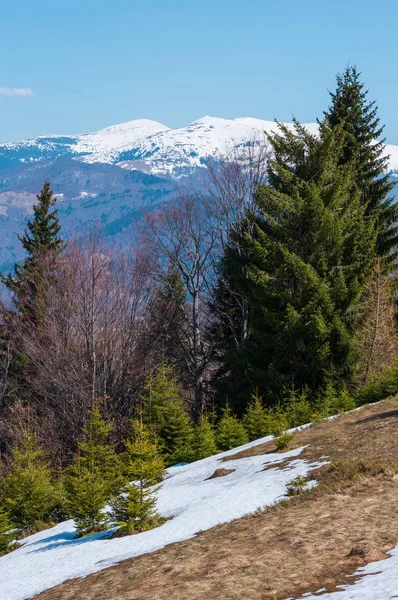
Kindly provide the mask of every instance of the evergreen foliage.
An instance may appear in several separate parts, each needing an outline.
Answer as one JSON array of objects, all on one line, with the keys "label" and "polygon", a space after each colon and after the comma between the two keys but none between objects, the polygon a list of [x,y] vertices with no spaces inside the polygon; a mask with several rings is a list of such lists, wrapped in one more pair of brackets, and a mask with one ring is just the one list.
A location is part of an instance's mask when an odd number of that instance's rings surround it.
[{"label": "evergreen foliage", "polygon": [[364,387],[361,388],[356,391],[354,399],[357,406],[359,406],[370,403],[377,402],[388,397],[398,394],[398,366],[395,365],[380,376],[373,376]]},{"label": "evergreen foliage", "polygon": [[111,501],[112,512],[112,518],[119,526],[119,533],[128,534],[149,529],[159,524],[160,517],[156,511],[156,500],[154,486],[161,480],[164,470],[164,463],[158,448],[156,437],[150,428],[146,427],[141,418],[132,422],[133,429],[132,438],[126,443],[127,473],[130,482],[123,489],[123,494]]},{"label": "evergreen foliage", "polygon": [[161,432],[161,438],[167,463],[169,465],[177,464],[181,462],[190,462],[192,459],[192,447],[194,431],[192,421],[184,407],[182,400],[174,405],[167,405],[164,412],[165,418],[164,428]]},{"label": "evergreen foliage", "polygon": [[48,181],[45,181],[42,191],[37,196],[37,203],[33,206],[34,214],[33,219],[29,220],[23,235],[18,237],[27,256],[22,265],[16,264],[14,274],[3,278],[3,282],[12,293],[15,305],[18,311],[23,314],[27,314],[33,319],[39,319],[39,309],[45,309],[45,298],[40,297],[45,293],[46,282],[44,275],[41,271],[40,262],[45,253],[51,252],[55,258],[64,247],[64,243],[60,235],[60,225],[56,209],[53,209],[56,201]]},{"label": "evergreen foliage", "polygon": [[194,460],[199,460],[213,455],[217,453],[216,435],[212,424],[207,415],[201,415],[199,421],[195,426],[192,447]]},{"label": "evergreen foliage", "polygon": [[365,208],[365,217],[370,216],[377,218],[377,251],[380,256],[387,257],[391,263],[396,257],[398,242],[398,213],[393,197],[391,193],[394,185],[387,171],[389,158],[384,151],[385,140],[380,138],[383,133],[384,126],[380,125],[376,103],[367,100],[368,91],[360,80],[360,73],[355,66],[348,66],[342,74],[338,74],[336,91],[331,93],[331,104],[328,110],[324,114],[324,123],[330,128],[341,128],[346,133],[343,152],[340,158],[340,164],[356,163],[356,179],[362,202]]},{"label": "evergreen foliage", "polygon": [[[249,313],[249,304],[246,291],[241,284],[248,275],[245,265],[244,254],[244,249],[242,245],[230,239],[230,244],[217,265],[217,277],[212,296],[209,306],[213,317],[210,333],[213,355],[217,367],[212,380],[212,384],[220,397],[227,397],[231,399],[230,404],[234,411],[241,416],[246,403],[248,392],[247,383],[250,379],[250,364],[248,354],[248,348],[250,344]],[[235,225],[235,237],[238,230],[242,236],[249,228],[246,218],[239,223]]]},{"label": "evergreen foliage", "polygon": [[77,530],[81,536],[105,529],[108,521],[104,508],[107,501],[114,496],[119,493],[124,481],[122,474],[122,466],[113,446],[107,441],[112,426],[105,423],[99,408],[97,407],[90,411],[90,417],[84,430],[84,440],[79,442],[79,452],[74,464],[70,467],[64,481],[66,500],[66,507],[69,514],[75,521]]},{"label": "evergreen foliage", "polygon": [[286,449],[293,440],[294,438],[294,434],[287,431],[285,431],[276,436],[274,441],[276,446],[278,450],[282,450]]},{"label": "evergreen foliage", "polygon": [[222,450],[228,450],[245,444],[249,441],[247,433],[243,424],[232,412],[232,411],[228,404],[223,410],[222,415],[217,427],[217,446]]},{"label": "evergreen foliage", "polygon": [[23,438],[21,444],[14,448],[12,452],[10,467],[3,482],[2,497],[2,503],[10,518],[17,527],[35,529],[38,524],[49,520],[55,504],[54,497],[54,488],[52,483],[50,467],[34,433],[28,428],[23,431]]},{"label": "evergreen foliage", "polygon": [[108,516],[105,509],[109,488],[108,484],[102,477],[95,465],[95,459],[94,455],[90,466],[87,459],[83,462],[80,451],[73,465],[69,470],[65,478],[65,485],[66,507],[69,516],[75,520],[75,524],[78,534],[82,536],[105,530],[108,523]]},{"label": "evergreen foliage", "polygon": [[10,522],[8,515],[2,507],[0,507],[0,555],[6,553],[9,547],[9,545],[15,537],[15,533],[12,531],[13,527]]},{"label": "evergreen foliage", "polygon": [[185,326],[185,319],[184,314],[186,302],[186,295],[180,273],[171,262],[162,282],[162,286],[155,296],[151,303],[150,312],[151,331],[153,331],[155,338],[155,349],[158,355],[154,357],[157,361],[166,360],[171,361],[181,369],[181,339]]},{"label": "evergreen foliage", "polygon": [[143,400],[143,419],[145,424],[154,428],[158,437],[168,465],[180,462],[189,462],[192,458],[193,424],[184,407],[181,387],[178,383],[168,362],[164,361],[149,375],[146,386],[146,393]]},{"label": "evergreen foliage", "polygon": [[234,244],[227,249],[225,259],[231,265],[244,261],[247,275],[240,280],[237,269],[237,287],[249,300],[249,343],[245,351],[236,357],[236,363],[242,360],[243,368],[235,387],[250,389],[258,387],[260,392],[267,392],[267,401],[274,403],[283,398],[283,391],[289,384],[301,389],[307,386],[312,396],[325,387],[329,381],[346,380],[351,376],[355,360],[352,336],[346,316],[352,305],[356,302],[371,271],[375,249],[377,232],[374,218],[365,217],[366,207],[361,200],[355,179],[355,163],[340,164],[340,157],[344,151],[346,134],[337,128],[321,127],[320,139],[313,136],[296,121],[293,132],[281,125],[279,132],[268,137],[274,153],[268,171],[268,183],[258,187],[256,195],[256,214],[247,214],[253,227],[239,234]]},{"label": "evergreen foliage", "polygon": [[[294,427],[311,422],[313,414],[314,408],[308,398],[308,395],[305,389],[304,389],[299,392],[292,385],[288,391],[284,398],[283,406],[288,417],[289,427]],[[286,429],[286,427],[282,427],[282,429]]]},{"label": "evergreen foliage", "polygon": [[83,431],[84,436],[82,441],[79,441],[80,456],[81,466],[83,470],[93,470],[98,473],[98,477],[102,479],[104,483],[106,492],[106,497],[109,498],[119,493],[120,488],[124,482],[122,471],[122,464],[115,450],[114,445],[109,442],[109,437],[112,427],[111,423],[106,423],[98,406],[90,411],[87,424]]},{"label": "evergreen foliage", "polygon": [[247,407],[246,411],[243,418],[243,423],[248,434],[250,441],[264,437],[270,433],[270,421],[269,414],[264,406],[262,398],[256,393],[252,394],[251,400]]}]

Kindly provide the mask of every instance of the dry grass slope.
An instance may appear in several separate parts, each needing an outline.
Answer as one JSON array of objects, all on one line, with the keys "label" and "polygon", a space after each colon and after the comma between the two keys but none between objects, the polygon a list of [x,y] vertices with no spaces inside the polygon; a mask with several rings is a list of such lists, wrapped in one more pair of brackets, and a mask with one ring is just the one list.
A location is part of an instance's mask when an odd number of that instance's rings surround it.
[{"label": "dry grass slope", "polygon": [[[128,560],[83,580],[74,580],[39,595],[38,600],[202,600],[210,598],[214,600],[278,600],[325,587],[331,591],[359,566],[385,557],[385,553],[398,542],[398,399],[394,398],[328,422],[319,423],[295,435],[294,446],[308,445],[301,455],[313,461],[327,455],[333,463],[312,473],[319,481],[318,488],[287,500],[276,506],[199,534],[196,538],[170,546],[155,553]],[[242,454],[275,452],[274,444],[270,442]],[[285,460],[280,468],[290,468]]]}]

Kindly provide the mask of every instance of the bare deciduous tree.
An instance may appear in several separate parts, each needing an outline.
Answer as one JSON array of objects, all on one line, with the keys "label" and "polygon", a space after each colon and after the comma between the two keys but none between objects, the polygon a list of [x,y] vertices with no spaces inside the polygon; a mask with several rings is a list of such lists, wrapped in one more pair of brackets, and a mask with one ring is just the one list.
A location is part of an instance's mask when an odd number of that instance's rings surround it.
[{"label": "bare deciduous tree", "polygon": [[[227,246],[233,247],[237,254],[241,255],[241,248],[236,242],[236,235],[246,229],[251,234],[251,225],[246,218],[246,212],[256,213],[255,193],[259,184],[266,182],[267,176],[267,167],[270,154],[264,135],[251,140],[245,147],[235,147],[223,157],[216,161],[209,162],[203,180],[203,186],[209,199],[209,205],[213,219],[217,222],[218,242],[221,252],[225,251]],[[237,349],[243,348],[246,344],[248,333],[248,319],[249,307],[246,298],[237,291],[227,272],[219,271],[219,284],[223,289],[224,298],[228,300],[225,305],[214,298],[211,306],[220,319],[216,319],[214,335],[222,335],[227,326]],[[224,330],[217,332],[217,324]],[[236,314],[240,314],[240,319],[236,318]]]},{"label": "bare deciduous tree", "polygon": [[150,259],[154,277],[162,285],[167,279],[167,275],[170,265],[177,271],[185,290],[188,301],[186,305],[181,305],[181,315],[184,326],[180,327],[181,347],[184,354],[184,362],[190,385],[194,391],[194,414],[197,419],[203,410],[204,402],[204,375],[209,359],[209,349],[204,336],[204,330],[207,318],[207,308],[206,301],[210,290],[214,272],[214,249],[217,238],[217,226],[203,198],[196,194],[181,192],[178,200],[168,204],[159,210],[145,215],[145,223],[140,229],[140,241]]},{"label": "bare deciduous tree", "polygon": [[395,320],[395,304],[392,291],[392,280],[383,270],[382,262],[379,258],[375,263],[373,275],[365,287],[360,301],[355,308],[355,317],[357,324],[355,335],[359,354],[359,360],[356,379],[360,385],[365,385],[370,377],[379,375],[395,363],[398,355],[398,338]]},{"label": "bare deciduous tree", "polygon": [[[52,414],[54,435],[61,447],[72,449],[88,410],[101,398],[109,416],[118,416],[118,423],[133,416],[145,375],[145,313],[148,294],[148,279],[139,256],[110,253],[106,248],[102,237],[97,229],[93,229],[82,243],[72,241],[57,262],[56,270],[47,279],[45,303],[47,308],[39,323],[32,323],[16,314],[10,315],[9,332],[16,352],[23,356],[26,364],[19,390],[21,398],[32,403],[32,409]],[[41,272],[45,274],[47,265],[41,264]]]}]

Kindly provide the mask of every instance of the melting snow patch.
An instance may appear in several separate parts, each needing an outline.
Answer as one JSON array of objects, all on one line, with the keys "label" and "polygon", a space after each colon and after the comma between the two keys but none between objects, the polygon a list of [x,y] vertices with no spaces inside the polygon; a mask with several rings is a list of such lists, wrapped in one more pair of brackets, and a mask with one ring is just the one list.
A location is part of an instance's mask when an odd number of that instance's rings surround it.
[{"label": "melting snow patch", "polygon": [[[73,520],[63,522],[53,528],[26,538],[22,547],[5,556],[0,558],[0,598],[6,600],[24,600],[72,578],[84,577],[125,559],[156,551],[170,544],[191,538],[198,532],[241,517],[278,501],[285,495],[288,483],[297,476],[304,476],[320,463],[309,464],[299,457],[302,448],[283,453],[252,456],[229,461],[224,458],[253,446],[269,441],[272,437],[267,437],[233,450],[190,464],[169,468],[158,492],[158,511],[164,516],[173,518],[154,530],[122,538],[106,539],[107,532],[80,539],[75,538]],[[208,479],[218,467],[235,470],[226,477]],[[288,458],[292,459],[288,470],[279,469],[277,463]],[[274,464],[274,468],[263,469]]]},{"label": "melting snow patch", "polygon": [[374,562],[359,568],[353,576],[349,576],[350,579],[354,578],[355,583],[342,585],[337,586],[338,591],[319,594],[319,591],[313,594],[307,593],[300,597],[306,600],[347,600],[390,600],[398,598],[398,545],[390,553],[389,558],[378,562]]}]

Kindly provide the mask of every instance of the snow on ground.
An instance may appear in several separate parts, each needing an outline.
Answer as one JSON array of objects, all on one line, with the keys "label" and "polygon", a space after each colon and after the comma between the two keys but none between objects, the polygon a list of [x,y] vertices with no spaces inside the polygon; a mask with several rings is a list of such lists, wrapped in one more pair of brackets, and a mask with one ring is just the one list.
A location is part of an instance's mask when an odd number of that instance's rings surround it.
[{"label": "snow on ground", "polygon": [[[169,544],[191,538],[198,532],[241,517],[280,500],[285,495],[287,484],[294,478],[307,475],[317,464],[309,464],[299,457],[302,447],[285,453],[268,454],[221,462],[221,459],[236,453],[236,449],[188,465],[169,468],[158,493],[158,509],[161,515],[174,517],[154,530],[122,538],[106,539],[103,533],[76,540],[72,520],[61,523],[53,528],[26,538],[22,547],[5,556],[0,558],[0,600],[24,600],[71,578],[82,577],[105,568],[122,560],[161,549]],[[207,480],[219,467],[236,470],[226,476]],[[241,447],[241,450],[260,444],[272,438],[267,437]],[[279,469],[277,464],[288,458],[292,459],[288,469]],[[264,471],[264,466],[275,466]]]},{"label": "snow on ground", "polygon": [[358,569],[354,576],[349,576],[350,579],[354,578],[355,582],[337,586],[338,591],[325,593],[320,590],[314,594],[309,593],[303,594],[300,598],[304,600],[390,600],[398,598],[398,545],[390,553],[390,558],[377,562],[370,563],[365,566]]}]

